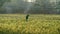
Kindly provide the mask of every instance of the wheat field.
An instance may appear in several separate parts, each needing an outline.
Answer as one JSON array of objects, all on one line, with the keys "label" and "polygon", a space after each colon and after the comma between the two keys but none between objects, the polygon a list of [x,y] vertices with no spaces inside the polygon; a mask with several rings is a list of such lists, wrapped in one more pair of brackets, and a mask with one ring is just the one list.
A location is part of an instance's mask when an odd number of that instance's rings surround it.
[{"label": "wheat field", "polygon": [[60,15],[54,15],[50,14],[50,15],[45,14],[47,15],[41,14],[30,14],[28,21],[27,23],[25,17],[27,16],[23,14],[0,14],[0,34],[60,34]]}]

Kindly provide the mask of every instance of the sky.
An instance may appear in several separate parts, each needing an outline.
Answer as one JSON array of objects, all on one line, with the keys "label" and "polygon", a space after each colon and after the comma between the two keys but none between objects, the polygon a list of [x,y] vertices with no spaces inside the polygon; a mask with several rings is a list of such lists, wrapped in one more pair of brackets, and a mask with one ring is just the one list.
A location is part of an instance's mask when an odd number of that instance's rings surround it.
[{"label": "sky", "polygon": [[28,2],[32,2],[32,0],[28,0]]},{"label": "sky", "polygon": [[[26,0],[29,2],[34,2],[36,0]],[[52,2],[56,2],[58,0],[49,0]]]},{"label": "sky", "polygon": [[35,2],[35,0],[27,0],[27,2]]}]

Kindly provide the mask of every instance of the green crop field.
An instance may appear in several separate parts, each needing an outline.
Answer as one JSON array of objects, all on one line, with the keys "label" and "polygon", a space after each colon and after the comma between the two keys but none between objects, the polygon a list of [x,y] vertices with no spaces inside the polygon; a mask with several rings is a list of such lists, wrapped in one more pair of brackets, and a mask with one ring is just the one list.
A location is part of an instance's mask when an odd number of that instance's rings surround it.
[{"label": "green crop field", "polygon": [[27,15],[21,14],[0,14],[0,34],[60,34],[60,15],[49,15],[45,14],[47,15],[39,14],[30,14],[28,21],[27,23],[25,17]]}]

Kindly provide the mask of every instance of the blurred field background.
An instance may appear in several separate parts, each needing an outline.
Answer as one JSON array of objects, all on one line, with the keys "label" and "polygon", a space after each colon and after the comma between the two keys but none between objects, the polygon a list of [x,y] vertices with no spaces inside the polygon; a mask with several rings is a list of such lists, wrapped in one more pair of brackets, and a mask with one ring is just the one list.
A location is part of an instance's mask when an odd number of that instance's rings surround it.
[{"label": "blurred field background", "polygon": [[[0,34],[60,34],[60,0],[0,0]],[[28,20],[26,23],[26,15],[30,14],[28,15],[30,15]],[[28,18],[28,17],[27,16],[27,18]]]},{"label": "blurred field background", "polygon": [[42,14],[30,14],[28,22],[26,22],[25,16],[27,15],[21,14],[0,14],[0,34],[60,34],[60,15],[55,15],[49,14],[51,15],[44,14],[46,15]]}]

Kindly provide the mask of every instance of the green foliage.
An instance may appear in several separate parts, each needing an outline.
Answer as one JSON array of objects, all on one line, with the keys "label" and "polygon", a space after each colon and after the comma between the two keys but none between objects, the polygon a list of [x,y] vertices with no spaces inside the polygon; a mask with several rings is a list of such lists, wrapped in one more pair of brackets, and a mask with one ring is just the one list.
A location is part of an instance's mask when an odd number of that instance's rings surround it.
[{"label": "green foliage", "polygon": [[17,14],[0,14],[0,34],[60,34],[60,15],[45,15],[41,14],[35,15],[37,14],[33,15],[30,15],[28,22],[26,22],[25,17],[25,15],[19,14],[21,15]]},{"label": "green foliage", "polygon": [[[28,13],[41,14],[41,13],[46,14],[56,14],[60,13],[60,1],[56,0],[59,2],[55,3],[57,2],[53,2],[53,0],[52,1],[51,3],[50,0],[36,0],[36,2],[32,3],[32,7],[31,5],[29,12],[28,10]],[[13,8],[12,11],[12,13],[24,13],[25,9],[26,11],[27,5],[30,3],[26,2],[22,1],[24,0],[0,0],[0,8],[2,7],[5,2],[10,2],[10,1],[12,2],[6,5],[7,6],[8,6],[12,8]],[[8,12],[6,11],[1,12],[3,11],[0,9],[0,13],[6,13]],[[56,8],[57,8],[57,9],[56,10]],[[6,10],[6,9],[5,8],[5,10]]]},{"label": "green foliage", "polygon": [[10,2],[10,0],[0,0],[0,7],[2,7],[5,2]]}]

